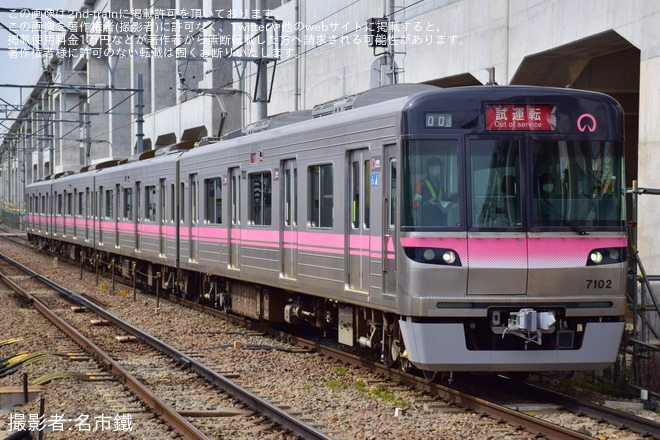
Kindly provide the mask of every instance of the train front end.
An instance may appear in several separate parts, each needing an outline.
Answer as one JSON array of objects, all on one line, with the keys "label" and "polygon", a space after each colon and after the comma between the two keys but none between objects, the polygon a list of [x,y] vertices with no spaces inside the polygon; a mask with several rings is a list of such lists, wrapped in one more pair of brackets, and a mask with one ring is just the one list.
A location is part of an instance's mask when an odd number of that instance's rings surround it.
[{"label": "train front end", "polygon": [[627,263],[624,192],[623,113],[617,102],[605,95],[568,89],[498,86],[434,91],[411,98],[402,118],[400,159],[399,224],[397,251],[399,326],[407,360],[424,371],[530,371],[604,369],[616,359],[624,325],[626,305]]}]

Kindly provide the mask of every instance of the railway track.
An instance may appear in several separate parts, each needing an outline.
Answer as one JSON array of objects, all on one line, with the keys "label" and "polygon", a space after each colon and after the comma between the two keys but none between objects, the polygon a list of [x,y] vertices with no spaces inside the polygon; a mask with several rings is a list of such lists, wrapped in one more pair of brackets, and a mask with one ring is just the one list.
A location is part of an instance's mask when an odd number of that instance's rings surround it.
[{"label": "railway track", "polygon": [[[224,392],[270,420],[296,436],[308,439],[330,439],[327,435],[256,395],[232,382],[218,372],[171,346],[113,315],[88,299],[76,294],[7,257],[2,255],[3,260],[16,266],[33,278],[44,284],[66,298],[70,302],[94,312],[105,321],[121,329],[127,334],[140,340],[154,349],[166,355],[177,364],[183,366],[185,371],[193,371],[210,383],[218,387]],[[1,276],[4,282],[9,285],[58,328],[89,353],[100,360],[113,374],[122,378],[129,388],[134,393],[157,414],[186,439],[210,439],[190,422],[185,416],[199,416],[206,412],[191,410],[183,411],[183,415],[143,383],[119,362],[114,359],[104,350],[53,312],[42,300],[21,288],[9,278]],[[141,363],[150,364],[150,368],[170,372],[176,369],[172,362],[155,368],[154,363],[163,363],[157,356],[150,355],[147,359],[141,359]],[[206,411],[209,415],[218,411]]]},{"label": "railway track", "polygon": [[[563,428],[559,428],[548,422],[543,421],[529,415],[485,401],[447,387],[443,387],[420,378],[394,370],[390,370],[379,364],[347,354],[341,351],[322,346],[312,341],[257,326],[255,329],[260,332],[271,332],[276,338],[285,339],[290,343],[295,343],[328,357],[339,359],[343,363],[354,365],[360,368],[368,368],[387,381],[392,383],[395,388],[398,384],[413,387],[425,394],[429,406],[440,404],[439,400],[446,402],[452,402],[461,407],[480,414],[487,414],[498,422],[503,420],[514,426],[514,430],[522,428],[531,433],[529,438],[536,436],[544,436],[548,438],[593,438],[588,435]],[[180,352],[175,354],[175,358],[180,364],[203,371],[204,363],[199,361],[196,355]],[[205,308],[198,304],[186,302],[187,306],[213,314],[220,315],[227,319],[232,319],[244,324],[247,320],[229,315],[221,311]],[[637,432],[643,433],[652,431],[639,428]],[[618,421],[615,426],[625,425],[625,422]],[[128,326],[125,330],[131,330]]]}]

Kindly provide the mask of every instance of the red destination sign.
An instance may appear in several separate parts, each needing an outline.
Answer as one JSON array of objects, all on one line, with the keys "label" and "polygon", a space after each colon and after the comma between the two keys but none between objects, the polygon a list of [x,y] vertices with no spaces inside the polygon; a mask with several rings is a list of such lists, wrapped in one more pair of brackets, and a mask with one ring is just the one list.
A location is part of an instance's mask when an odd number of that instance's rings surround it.
[{"label": "red destination sign", "polygon": [[556,106],[552,105],[486,105],[486,130],[506,130],[523,131],[546,130],[556,130]]}]

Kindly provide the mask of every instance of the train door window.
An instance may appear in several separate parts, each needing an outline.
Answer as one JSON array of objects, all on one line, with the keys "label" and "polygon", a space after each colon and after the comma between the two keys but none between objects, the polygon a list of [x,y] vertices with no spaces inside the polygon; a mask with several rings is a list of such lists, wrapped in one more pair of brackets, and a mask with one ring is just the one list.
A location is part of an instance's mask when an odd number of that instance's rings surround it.
[{"label": "train door window", "polygon": [[176,209],[176,205],[175,201],[176,199],[175,188],[175,184],[171,184],[170,189],[170,219],[171,223],[175,222]]},{"label": "train door window", "polygon": [[271,225],[271,189],[272,185],[270,172],[264,172],[249,175],[249,187],[251,188],[250,197],[250,214],[249,223],[256,225]]},{"label": "train door window", "polygon": [[100,219],[104,217],[104,213],[103,196],[104,192],[103,187],[100,187],[98,193],[98,218]]},{"label": "train door window", "polygon": [[471,193],[471,210],[472,226],[480,228],[522,228],[520,186],[520,150],[518,140],[474,140],[470,141]]},{"label": "train door window", "polygon": [[85,195],[85,217],[88,218],[89,218],[90,214],[90,192],[89,188],[86,188]]},{"label": "train door window", "polygon": [[166,199],[167,201],[166,192],[166,188],[165,179],[161,179],[160,184],[160,206],[161,204],[160,210],[161,214],[160,218],[160,222],[161,224],[165,224],[167,219],[166,214]]},{"label": "train door window", "polygon": [[231,187],[232,201],[232,224],[236,225],[240,224],[240,204],[239,206],[240,198],[240,177],[236,169],[232,175]]},{"label": "train door window", "polygon": [[390,189],[389,194],[390,198],[389,217],[389,228],[392,229],[395,227],[396,209],[396,181],[397,183],[396,164],[397,164],[396,159],[391,159],[389,165],[389,174],[390,180],[389,185]]},{"label": "train door window", "polygon": [[363,161],[364,173],[364,193],[364,207],[363,220],[365,229],[370,229],[370,194],[371,186],[370,175],[371,169],[369,160]]},{"label": "train door window", "polygon": [[297,172],[297,168],[292,169],[288,168],[284,172],[284,203],[285,215],[284,222],[285,226],[297,226]]},{"label": "train door window", "polygon": [[133,219],[133,189],[129,187],[130,188],[124,188],[123,193],[123,199],[124,203],[123,210],[123,218],[129,221]]},{"label": "train door window", "polygon": [[156,187],[153,185],[145,186],[145,206],[146,212],[145,219],[149,221],[155,221],[156,219],[157,208],[156,205]]},{"label": "train door window", "polygon": [[351,218],[352,228],[355,229],[359,228],[360,216],[360,181],[359,162],[352,162],[352,175],[353,181],[351,186],[352,190],[352,213]]},{"label": "train door window", "polygon": [[421,227],[455,227],[460,226],[459,168],[458,159],[458,141],[454,139],[436,139],[432,140],[413,140],[404,145],[403,163],[402,198],[402,220],[403,226]]},{"label": "train door window", "polygon": [[333,209],[333,166],[329,164],[327,165],[321,165],[313,166],[308,168],[309,184],[309,223],[310,227],[332,227],[334,214]]},{"label": "train door window", "polygon": [[204,180],[205,206],[205,214],[204,221],[210,224],[222,224],[222,182],[221,178],[214,178]]},{"label": "train door window", "polygon": [[77,216],[79,217],[83,217],[84,215],[84,196],[82,191],[77,193]]},{"label": "train door window", "polygon": [[56,192],[57,202],[57,214],[61,216],[63,213],[63,198],[62,194],[57,194]]},{"label": "train door window", "polygon": [[180,209],[179,208],[180,216],[180,223],[184,223],[185,219],[186,206],[185,203],[185,183],[181,181],[180,188],[180,201],[179,205]]},{"label": "train door window", "polygon": [[198,201],[197,180],[197,176],[198,175],[194,174],[190,176],[190,183],[191,191],[190,195],[191,201],[191,223],[197,223],[199,219],[198,216]]},{"label": "train door window", "polygon": [[105,218],[110,219],[114,218],[113,217],[114,195],[113,189],[108,189],[110,190],[106,190],[105,199]]},{"label": "train door window", "polygon": [[66,196],[66,215],[69,216],[73,216],[73,193],[67,191]]}]

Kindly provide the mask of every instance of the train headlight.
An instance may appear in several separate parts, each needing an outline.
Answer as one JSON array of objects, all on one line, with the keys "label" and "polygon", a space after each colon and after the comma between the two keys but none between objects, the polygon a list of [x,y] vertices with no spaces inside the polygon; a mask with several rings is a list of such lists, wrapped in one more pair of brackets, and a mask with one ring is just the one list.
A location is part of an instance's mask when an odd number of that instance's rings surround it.
[{"label": "train headlight", "polygon": [[620,254],[619,249],[614,248],[610,250],[609,255],[610,259],[614,261],[619,261]]},{"label": "train headlight", "polygon": [[598,264],[602,262],[603,260],[603,256],[601,252],[599,251],[594,251],[590,253],[590,258],[592,262]]},{"label": "train headlight", "polygon": [[435,252],[431,249],[426,249],[425,251],[424,249],[423,255],[424,259],[428,261],[431,261],[435,259]]},{"label": "train headlight", "polygon": [[442,257],[444,262],[447,264],[453,264],[456,260],[456,254],[452,251],[446,251],[443,255]]}]

